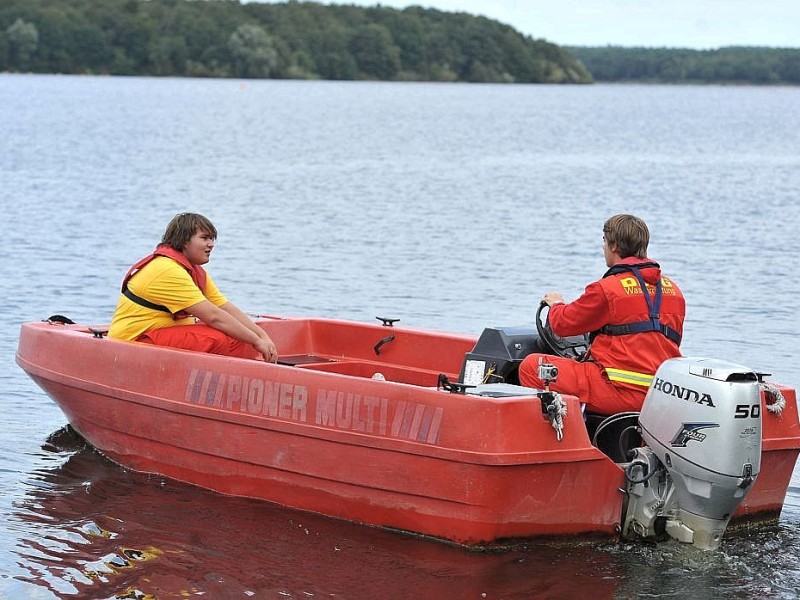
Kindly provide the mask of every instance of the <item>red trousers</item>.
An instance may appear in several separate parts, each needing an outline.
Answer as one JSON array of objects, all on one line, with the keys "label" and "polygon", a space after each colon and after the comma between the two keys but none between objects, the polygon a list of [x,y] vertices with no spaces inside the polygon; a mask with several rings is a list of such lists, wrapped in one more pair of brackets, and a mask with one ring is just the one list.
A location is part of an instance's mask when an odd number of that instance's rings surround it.
[{"label": "red trousers", "polygon": [[204,324],[191,324],[154,329],[142,334],[136,341],[215,354],[237,357],[254,359],[260,356],[252,345],[241,342],[219,330]]},{"label": "red trousers", "polygon": [[643,403],[647,388],[636,389],[619,386],[610,381],[602,367],[594,362],[580,362],[570,359],[535,353],[527,356],[522,362],[519,369],[519,379],[522,386],[544,389],[544,385],[538,376],[539,360],[556,366],[558,370],[557,381],[549,386],[551,390],[559,393],[577,396],[581,402],[585,403],[588,411],[606,415],[629,411],[640,411]]}]

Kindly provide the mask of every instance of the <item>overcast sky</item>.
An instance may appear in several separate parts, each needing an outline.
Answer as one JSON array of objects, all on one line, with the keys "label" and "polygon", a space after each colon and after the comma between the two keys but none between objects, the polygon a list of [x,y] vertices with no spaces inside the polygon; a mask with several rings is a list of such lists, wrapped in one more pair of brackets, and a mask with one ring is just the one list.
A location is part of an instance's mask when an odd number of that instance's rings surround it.
[{"label": "overcast sky", "polygon": [[800,0],[422,0],[418,2],[399,0],[346,0],[332,3],[401,8],[414,4],[446,11],[458,11],[481,15],[506,23],[525,34],[561,45],[577,45],[598,46],[607,45],[665,47],[708,48],[736,45],[800,48]]}]

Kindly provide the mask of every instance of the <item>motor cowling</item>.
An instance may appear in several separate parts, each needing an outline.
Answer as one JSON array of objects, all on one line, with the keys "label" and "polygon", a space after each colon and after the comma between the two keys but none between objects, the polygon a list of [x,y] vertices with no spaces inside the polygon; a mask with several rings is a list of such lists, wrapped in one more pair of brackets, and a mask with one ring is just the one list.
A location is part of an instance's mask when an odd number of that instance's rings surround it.
[{"label": "motor cowling", "polygon": [[[636,476],[629,478],[629,492],[633,510],[627,510],[626,528],[654,531],[654,524],[641,522],[661,518],[667,533],[678,539],[705,548],[717,548],[731,516],[752,486],[760,470],[761,450],[761,406],[758,374],[745,367],[716,359],[679,358],[668,360],[659,368],[647,393],[639,419],[642,437],[647,448],[640,450],[634,460],[642,463],[642,470],[653,470],[651,452],[667,476],[641,483]],[[635,504],[644,502],[650,505],[649,515]]]}]

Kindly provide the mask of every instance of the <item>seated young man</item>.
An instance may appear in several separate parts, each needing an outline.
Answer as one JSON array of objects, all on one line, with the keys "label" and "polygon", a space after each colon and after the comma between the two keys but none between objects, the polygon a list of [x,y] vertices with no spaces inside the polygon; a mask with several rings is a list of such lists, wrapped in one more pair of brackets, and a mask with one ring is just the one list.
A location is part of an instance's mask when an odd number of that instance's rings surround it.
[{"label": "seated young man", "polygon": [[552,330],[558,336],[565,337],[590,333],[591,342],[586,359],[581,362],[538,353],[527,356],[520,365],[519,378],[522,385],[538,388],[544,387],[538,376],[539,359],[558,367],[558,379],[550,388],[554,391],[577,396],[586,406],[587,410],[606,415],[627,411],[640,411],[646,392],[658,367],[667,359],[680,356],[679,348],[685,316],[685,300],[678,286],[671,280],[661,274],[660,265],[648,258],[649,230],[643,220],[631,215],[621,214],[608,218],[603,228],[603,250],[608,270],[601,280],[588,284],[582,296],[567,304],[558,292],[546,293],[542,301],[551,306],[548,319]]},{"label": "seated young man", "polygon": [[161,345],[244,358],[261,358],[266,361],[275,362],[278,356],[276,346],[267,334],[222,294],[201,265],[208,263],[217,235],[216,227],[205,217],[195,213],[180,213],[170,221],[156,250],[132,266],[124,278],[120,297],[111,322],[109,338],[145,342]]}]

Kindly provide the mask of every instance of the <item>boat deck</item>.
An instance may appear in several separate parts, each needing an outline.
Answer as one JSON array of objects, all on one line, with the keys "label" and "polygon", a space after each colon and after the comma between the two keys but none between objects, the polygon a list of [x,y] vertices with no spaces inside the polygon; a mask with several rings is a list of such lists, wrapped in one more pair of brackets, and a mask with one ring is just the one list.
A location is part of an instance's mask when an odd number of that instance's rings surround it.
[{"label": "boat deck", "polygon": [[395,327],[317,319],[271,319],[257,322],[274,340],[279,350],[279,364],[294,366],[298,368],[363,378],[382,378],[387,381],[425,387],[436,387],[440,374],[445,374],[451,382],[457,379],[465,356],[474,346],[476,338],[464,335],[446,335]]}]

